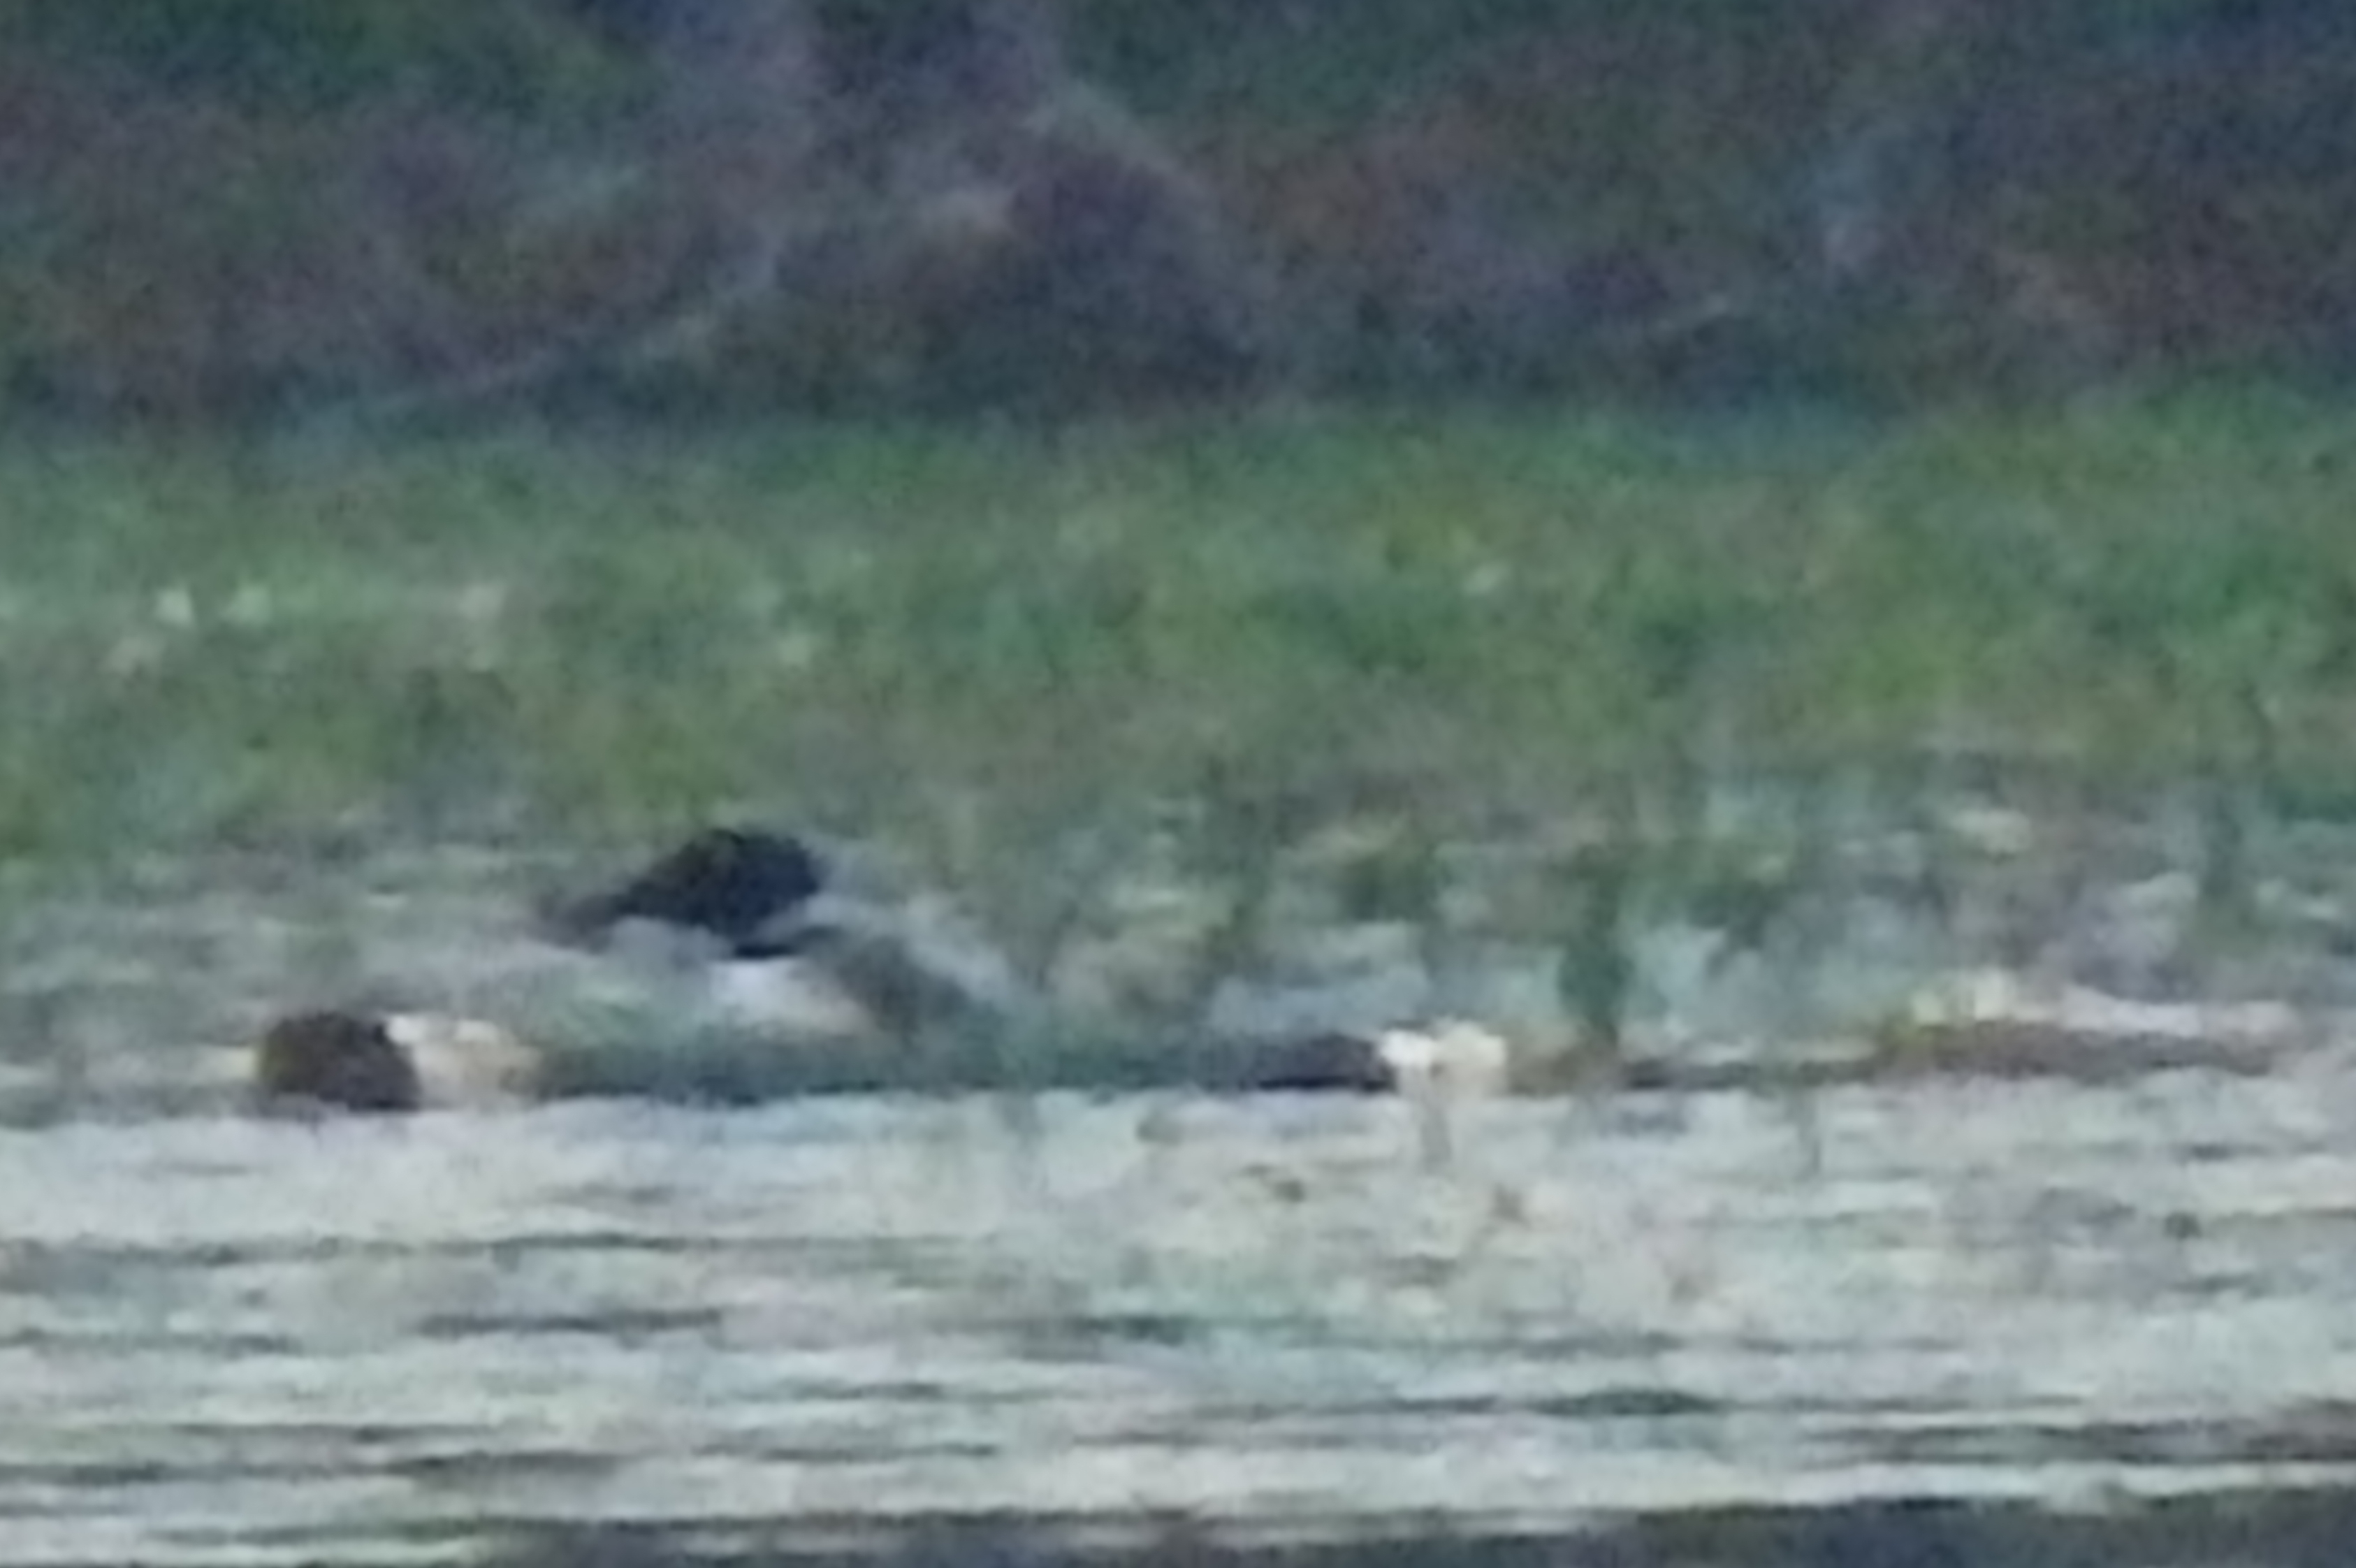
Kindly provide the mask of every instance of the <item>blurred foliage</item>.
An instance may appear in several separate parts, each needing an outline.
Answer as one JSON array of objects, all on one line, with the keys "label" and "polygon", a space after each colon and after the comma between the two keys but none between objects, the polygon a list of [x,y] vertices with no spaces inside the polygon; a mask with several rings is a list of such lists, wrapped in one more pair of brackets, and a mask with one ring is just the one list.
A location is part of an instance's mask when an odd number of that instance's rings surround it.
[{"label": "blurred foliage", "polygon": [[[2186,368],[2346,376],[2356,364],[2356,37],[2321,0],[1953,0],[1961,70],[1920,70],[1881,40],[1917,0],[1061,0],[1072,56],[1146,118],[1239,237],[1167,289],[1145,241],[1116,289],[1088,224],[1129,198],[1038,197],[1071,244],[1014,258],[949,241],[861,276],[885,280],[743,311],[692,392],[812,411],[1004,408],[1043,383],[1086,407],[1185,369],[1183,353],[1121,360],[1149,312],[1122,310],[1109,331],[1103,298],[1210,301],[1199,315],[1244,317],[1272,278],[1280,322],[1248,338],[1256,373],[1345,395],[1564,395],[1681,404],[1840,396],[1905,405],[1967,390],[2039,395]],[[0,392],[25,406],[187,422],[297,410],[519,361],[578,322],[619,321],[671,289],[740,216],[691,173],[647,179],[629,134],[568,138],[541,129],[646,98],[648,20],[687,0],[0,0],[0,151],[11,177],[0,212]],[[1943,228],[1892,245],[1869,287],[1823,287],[1823,215],[1810,197],[1833,153],[1887,135],[1945,148],[1878,175],[1880,217]],[[1443,613],[1364,583],[1336,609],[1312,583],[1276,606],[1296,639],[1419,655],[1395,628]],[[1900,82],[1963,81],[1965,100],[1914,124],[1876,94],[1884,69]],[[1693,656],[1676,611],[1653,630],[1664,660]],[[1056,271],[1066,250],[1091,255],[1085,288]],[[154,199],[156,190],[204,189],[204,202]]]},{"label": "blurred foliage", "polygon": [[6,0],[0,4],[0,48],[27,46],[123,63],[166,86],[201,89],[247,102],[296,107],[322,105],[394,87],[412,87],[464,103],[528,112],[559,107],[612,70],[589,36],[541,0]]},{"label": "blurred foliage", "polygon": [[[399,81],[422,81],[470,101],[522,105],[549,102],[610,65],[588,0],[46,0],[0,2],[0,43],[60,48],[126,60],[171,81],[295,101],[331,99]],[[1156,0],[1066,0],[1061,7],[1080,62],[1149,102],[1208,107],[1257,96],[1363,109],[1390,87],[1490,38],[1646,11],[1668,25],[1733,28],[1762,47],[1801,43],[1813,30],[1855,24],[1872,0],[1201,0],[1181,6]],[[2335,0],[2083,0],[2069,6],[2011,5],[2005,27],[2028,48],[2040,50],[2194,38],[2213,30],[2339,16]]]}]

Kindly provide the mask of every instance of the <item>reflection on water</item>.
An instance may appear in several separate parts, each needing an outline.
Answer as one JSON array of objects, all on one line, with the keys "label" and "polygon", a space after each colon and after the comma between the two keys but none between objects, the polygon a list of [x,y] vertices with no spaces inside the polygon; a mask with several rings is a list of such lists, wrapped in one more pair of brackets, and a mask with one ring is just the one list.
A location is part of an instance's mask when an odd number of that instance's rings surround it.
[{"label": "reflection on water", "polygon": [[1407,1107],[1395,1102],[1052,1098],[1028,1121],[989,1101],[828,1100],[729,1114],[590,1101],[511,1115],[300,1126],[219,1119],[59,1125],[0,1136],[0,1564],[524,1558],[629,1562],[830,1540],[885,1520],[1049,1518],[1066,1528],[1187,1519],[1228,1536],[1562,1530],[1608,1519],[1717,1520],[1735,1541],[1763,1509],[1946,1500],[2065,1511],[2136,1498],[2265,1507],[2356,1473],[2354,1086],[2321,1061],[2290,1078],[2169,1073],[2122,1087],[1961,1082],[1824,1093],[1814,1171],[1783,1107],[1734,1093],[1606,1106],[1511,1101],[1462,1109],[1450,1168],[1426,1169]]}]

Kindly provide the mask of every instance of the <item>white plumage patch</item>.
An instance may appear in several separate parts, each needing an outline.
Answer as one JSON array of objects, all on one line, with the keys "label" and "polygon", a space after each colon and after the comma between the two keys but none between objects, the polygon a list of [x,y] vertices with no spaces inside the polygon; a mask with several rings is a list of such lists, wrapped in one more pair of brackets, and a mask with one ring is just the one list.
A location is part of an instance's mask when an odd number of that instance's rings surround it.
[{"label": "white plumage patch", "polygon": [[1504,1093],[1509,1086],[1513,1054],[1510,1041],[1484,1026],[1463,1019],[1444,1019],[1419,1027],[1399,1026],[1382,1030],[1375,1037],[1376,1049],[1402,1094],[1481,1095]]},{"label": "white plumage patch", "polygon": [[772,1032],[792,1041],[846,1041],[873,1038],[879,1033],[874,1019],[864,1007],[820,968],[793,958],[725,961],[712,966],[709,978],[709,998],[716,1018],[734,1026]]},{"label": "white plumage patch", "polygon": [[428,1108],[466,1109],[512,1105],[530,1101],[540,1081],[543,1054],[503,1026],[487,1021],[445,1014],[406,1012],[387,1015],[382,1021],[387,1036],[409,1056],[418,1073],[421,1102]]}]

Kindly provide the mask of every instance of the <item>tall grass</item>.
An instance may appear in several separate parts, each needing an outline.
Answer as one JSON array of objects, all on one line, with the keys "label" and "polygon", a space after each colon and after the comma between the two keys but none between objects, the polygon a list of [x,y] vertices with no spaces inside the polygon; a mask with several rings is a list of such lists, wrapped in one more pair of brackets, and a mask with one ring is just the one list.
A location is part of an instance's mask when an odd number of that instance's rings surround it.
[{"label": "tall grass", "polygon": [[636,832],[739,809],[901,837],[1012,886],[1046,844],[1119,824],[1279,838],[1378,800],[1434,828],[1556,820],[1619,791],[1665,789],[1692,768],[1902,768],[1934,742],[2040,753],[2122,782],[2200,771],[2321,794],[2345,776],[2356,628],[2356,419],[2330,406],[2225,392],[2058,413],[1954,413],[1895,426],[1638,424],[1581,415],[1308,414],[1042,434],[796,426],[618,435],[504,433],[399,446],[19,439],[0,450],[0,641],[11,683],[0,745],[0,850],[68,859],[316,833]]}]

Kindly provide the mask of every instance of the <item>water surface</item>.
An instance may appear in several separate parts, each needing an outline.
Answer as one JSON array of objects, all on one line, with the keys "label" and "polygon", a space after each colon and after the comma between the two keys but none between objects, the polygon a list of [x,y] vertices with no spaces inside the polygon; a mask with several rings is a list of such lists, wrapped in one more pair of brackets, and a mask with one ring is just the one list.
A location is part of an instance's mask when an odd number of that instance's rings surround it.
[{"label": "water surface", "polygon": [[[0,1139],[0,1565],[483,1560],[552,1530],[648,1562],[906,1540],[911,1524],[1052,1520],[1054,1540],[1108,1541],[1185,1519],[1221,1541],[1555,1537],[1621,1523],[1972,1503],[2065,1522],[2136,1518],[2137,1499],[2183,1498],[2259,1516],[2302,1494],[2334,1499],[2355,1476],[2356,1077],[2321,1053],[2272,1076],[2168,1072],[2120,1086],[1950,1081],[1820,1092],[1806,1136],[1791,1101],[1730,1093],[1462,1106],[1442,1162],[1404,1103],[1266,1098],[826,1099],[725,1113],[615,1102],[316,1127],[223,1117],[57,1123]],[[2306,1561],[2244,1531],[2237,1563]]]}]

